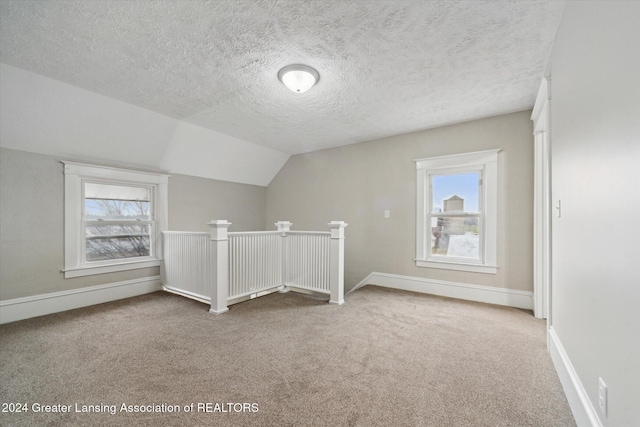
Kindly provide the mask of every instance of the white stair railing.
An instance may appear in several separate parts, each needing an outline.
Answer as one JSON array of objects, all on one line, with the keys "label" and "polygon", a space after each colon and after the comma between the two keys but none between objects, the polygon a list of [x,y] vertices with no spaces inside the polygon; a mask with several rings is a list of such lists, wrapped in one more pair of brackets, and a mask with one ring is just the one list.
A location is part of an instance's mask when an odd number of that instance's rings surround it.
[{"label": "white stair railing", "polygon": [[231,223],[225,220],[218,220],[207,223],[210,228],[210,259],[209,259],[211,271],[209,287],[210,288],[211,306],[209,312],[216,314],[221,314],[228,311],[229,273],[228,229]]},{"label": "white stair railing", "polygon": [[166,290],[178,293],[202,301],[210,302],[211,265],[210,260],[210,233],[204,232],[185,232],[165,231],[163,235],[164,259],[163,283]]},{"label": "white stair railing", "polygon": [[282,285],[282,238],[277,230],[272,232],[248,232],[228,233],[229,239],[229,268],[230,272],[229,279],[229,299],[239,298],[277,287]]},{"label": "white stair railing", "polygon": [[290,287],[296,287],[311,290],[330,293],[330,250],[331,232],[318,232],[292,231],[287,234],[286,255],[286,263],[285,284]]},{"label": "white stair railing", "polygon": [[211,303],[210,313],[220,314],[228,311],[228,305],[263,292],[279,289],[310,291],[328,295],[330,304],[344,304],[344,228],[348,225],[340,220],[329,223],[330,232],[289,231],[292,223],[282,220],[275,224],[278,230],[269,232],[227,232],[231,224],[226,219],[208,222],[210,233],[178,232],[164,232],[164,262],[163,283],[166,290],[199,300]]}]

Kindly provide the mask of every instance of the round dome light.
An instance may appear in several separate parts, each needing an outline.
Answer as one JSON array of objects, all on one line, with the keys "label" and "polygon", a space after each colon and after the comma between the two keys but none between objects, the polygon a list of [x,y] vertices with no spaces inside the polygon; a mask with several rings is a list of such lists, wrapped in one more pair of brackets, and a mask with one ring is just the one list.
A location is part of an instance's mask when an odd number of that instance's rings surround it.
[{"label": "round dome light", "polygon": [[297,93],[303,93],[307,91],[317,83],[319,79],[319,73],[314,69],[308,66],[300,64],[294,64],[282,68],[278,73],[279,80],[290,90]]}]

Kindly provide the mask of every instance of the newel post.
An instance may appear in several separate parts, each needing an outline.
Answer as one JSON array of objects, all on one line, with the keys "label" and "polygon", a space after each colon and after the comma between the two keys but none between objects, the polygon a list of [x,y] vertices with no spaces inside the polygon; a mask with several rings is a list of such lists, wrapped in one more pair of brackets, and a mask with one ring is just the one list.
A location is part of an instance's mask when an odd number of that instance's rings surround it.
[{"label": "newel post", "polygon": [[293,224],[291,222],[287,221],[279,221],[273,224],[277,227],[277,231],[278,231],[282,233],[284,238],[284,233],[289,232],[290,228]]},{"label": "newel post", "polygon": [[330,257],[330,303],[340,305],[344,303],[344,229],[348,224],[342,221],[331,221],[328,225],[331,230]]},{"label": "newel post", "polygon": [[225,220],[214,220],[207,224],[210,228],[210,263],[211,269],[210,282],[211,304],[210,313],[221,314],[229,311],[227,306],[229,283],[229,260],[228,237],[228,229],[231,223]]},{"label": "newel post", "polygon": [[286,287],[287,273],[287,239],[286,241],[287,234],[290,230],[290,228],[293,224],[288,221],[279,221],[273,224],[277,227],[277,231],[281,233],[282,244],[281,249],[282,247],[281,257],[282,261],[281,266],[281,276],[283,284],[282,288],[278,291],[281,293],[285,293],[291,291],[287,285]]}]

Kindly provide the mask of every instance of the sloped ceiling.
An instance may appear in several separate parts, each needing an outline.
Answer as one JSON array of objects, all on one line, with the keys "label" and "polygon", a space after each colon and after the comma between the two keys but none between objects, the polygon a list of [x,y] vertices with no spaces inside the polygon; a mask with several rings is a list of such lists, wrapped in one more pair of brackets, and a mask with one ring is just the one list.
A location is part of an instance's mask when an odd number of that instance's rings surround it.
[{"label": "sloped ceiling", "polygon": [[[0,1],[0,62],[283,153],[294,154],[400,134],[478,118],[527,109],[532,107],[564,6],[562,1],[539,1],[307,0],[123,1],[18,1]],[[277,70],[291,63],[305,63],[317,69],[321,76],[318,85],[305,94],[292,94],[277,80]]]}]

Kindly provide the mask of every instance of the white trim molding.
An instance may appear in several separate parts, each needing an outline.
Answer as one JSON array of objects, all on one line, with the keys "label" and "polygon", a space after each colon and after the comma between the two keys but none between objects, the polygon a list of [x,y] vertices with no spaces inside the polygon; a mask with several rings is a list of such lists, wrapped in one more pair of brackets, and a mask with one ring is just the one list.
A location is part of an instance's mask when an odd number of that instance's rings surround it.
[{"label": "white trim molding", "polygon": [[550,327],[548,331],[549,352],[559,378],[563,388],[569,405],[578,427],[602,427],[602,424],[593,405],[590,400],[554,328]]},{"label": "white trim molding", "polygon": [[532,292],[485,286],[417,277],[376,272],[372,272],[348,292],[350,293],[363,286],[368,284],[403,290],[460,299],[526,309],[533,310],[533,299]]},{"label": "white trim molding", "polygon": [[[476,272],[490,274],[497,274],[498,268],[497,264],[498,172],[498,157],[499,149],[420,159],[415,159],[416,165],[416,257],[415,262],[417,267],[423,267]],[[475,172],[479,174],[479,201],[478,212],[473,214],[479,221],[479,259],[471,259],[460,257],[445,256],[432,254],[432,229],[431,218],[437,216],[434,212],[432,204],[431,184],[433,176],[464,173]]]},{"label": "white trim molding", "polygon": [[550,208],[551,204],[550,147],[550,86],[548,77],[543,78],[531,117],[534,127],[534,262],[534,315],[539,318],[548,318],[548,325],[551,325],[550,313],[551,263],[551,215]]},{"label": "white trim molding", "polygon": [[[131,170],[66,161],[61,161],[64,165],[64,216],[65,254],[63,271],[66,278],[70,278],[150,267],[159,266],[162,258],[162,243],[161,232],[168,229],[168,174]],[[84,186],[86,181],[96,181],[111,184],[144,185],[149,187],[152,193],[153,213],[151,252],[150,256],[144,257],[92,262],[87,262],[84,248],[85,242],[83,226],[83,219]]]},{"label": "white trim molding", "polygon": [[147,260],[137,261],[139,260],[132,261],[120,262],[116,265],[98,265],[72,269],[64,269],[65,278],[71,278],[97,274],[102,274],[133,269],[148,268],[161,266],[161,262],[160,258],[155,260]]},{"label": "white trim molding", "polygon": [[416,266],[421,267],[452,270],[490,274],[497,274],[498,266],[496,265],[490,265],[466,263],[461,262],[443,261],[428,261],[419,259],[415,259]]},{"label": "white trim molding", "polygon": [[0,324],[12,322],[93,305],[150,293],[162,290],[160,276],[154,276],[130,280],[89,287],[44,294],[8,300],[0,301]]}]

